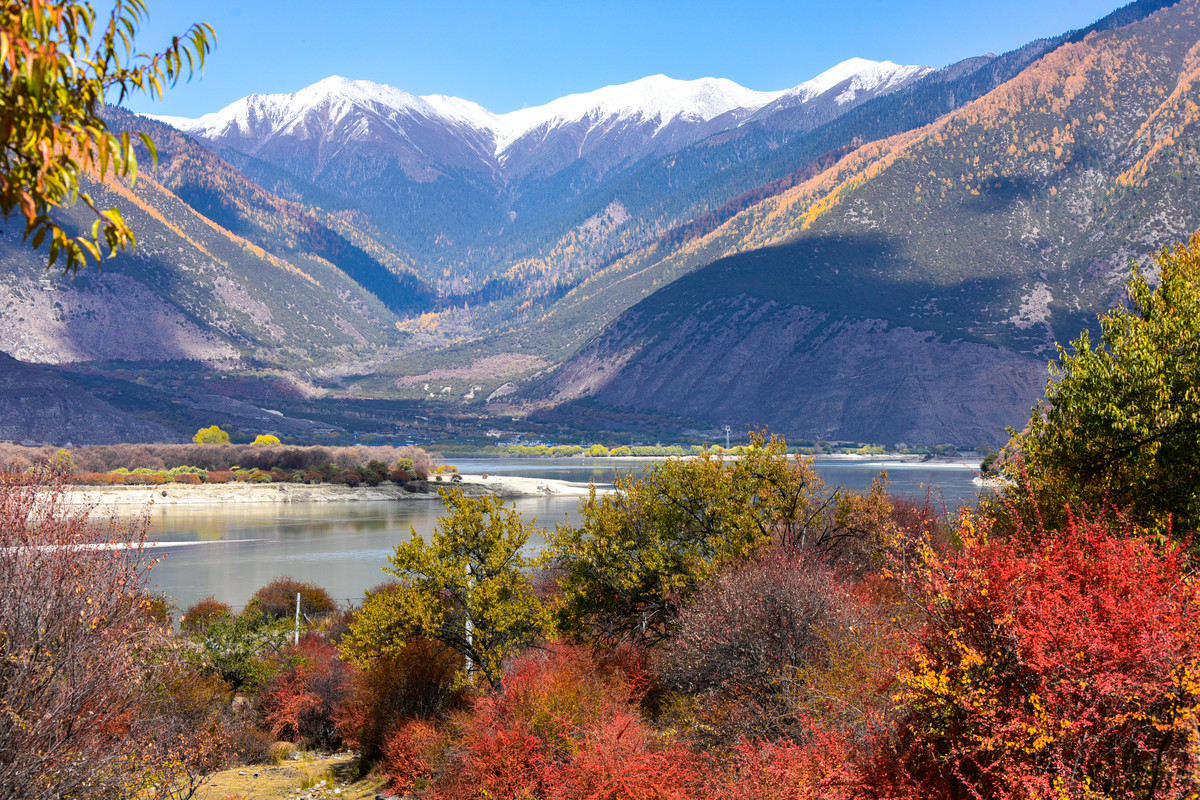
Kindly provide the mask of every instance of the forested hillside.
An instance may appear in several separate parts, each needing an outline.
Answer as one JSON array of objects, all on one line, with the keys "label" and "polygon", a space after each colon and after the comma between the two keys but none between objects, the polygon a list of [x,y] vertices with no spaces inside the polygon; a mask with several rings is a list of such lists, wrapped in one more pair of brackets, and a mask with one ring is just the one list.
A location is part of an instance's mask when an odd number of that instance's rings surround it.
[{"label": "forested hillside", "polygon": [[[887,440],[922,439],[940,428],[947,440],[994,443],[1025,415],[1038,389],[1038,366],[1122,295],[1129,263],[1200,228],[1194,183],[1200,176],[1197,128],[1200,5],[1189,0],[1128,26],[1061,46],[995,90],[933,124],[861,147],[824,172],[755,205],[661,259],[652,251],[630,257],[613,268],[635,276],[652,263],[656,281],[687,275],[634,307],[555,376],[552,397],[583,396],[645,412],[662,413],[680,401],[691,417],[749,421],[743,409],[772,409],[772,420],[795,435],[848,436],[869,432]],[[740,360],[731,344],[756,338],[772,341],[775,349],[753,348]],[[936,423],[904,421],[903,409],[923,409]],[[628,296],[631,286],[618,284],[606,293]],[[844,394],[855,401],[845,407],[829,397]]]}]

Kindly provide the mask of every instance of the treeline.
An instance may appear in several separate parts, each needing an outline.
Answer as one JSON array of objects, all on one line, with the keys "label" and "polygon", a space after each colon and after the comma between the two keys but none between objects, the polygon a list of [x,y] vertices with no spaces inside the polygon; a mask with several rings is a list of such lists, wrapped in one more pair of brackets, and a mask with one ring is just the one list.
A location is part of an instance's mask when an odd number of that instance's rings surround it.
[{"label": "treeline", "polygon": [[191,466],[210,471],[227,471],[235,469],[302,471],[316,471],[328,466],[344,471],[366,467],[373,462],[394,465],[403,460],[411,462],[412,468],[423,476],[436,470],[434,458],[422,448],[411,446],[365,446],[343,447],[308,446],[260,446],[249,444],[124,444],[85,446],[68,451],[50,447],[28,447],[0,442],[0,465],[11,471],[24,471],[36,466],[53,464],[62,473],[109,473],[120,469],[161,471]]}]

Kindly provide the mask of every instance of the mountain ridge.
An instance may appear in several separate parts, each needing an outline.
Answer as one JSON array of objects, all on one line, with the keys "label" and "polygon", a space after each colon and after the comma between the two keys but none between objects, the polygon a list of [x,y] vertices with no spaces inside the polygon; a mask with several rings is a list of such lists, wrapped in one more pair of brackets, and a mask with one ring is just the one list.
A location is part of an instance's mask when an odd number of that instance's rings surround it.
[{"label": "mountain ridge", "polygon": [[[192,426],[201,411],[178,405],[169,392],[244,397],[256,406],[324,420],[308,430],[372,431],[418,407],[451,419],[514,416],[547,426],[588,424],[603,405],[608,419],[673,419],[684,427],[742,420],[794,435],[983,444],[1024,413],[1055,341],[1070,338],[1116,298],[1127,257],[1142,257],[1195,222],[1192,91],[1183,67],[1197,1],[1140,0],[1085,29],[930,71],[852,61],[816,77],[809,90],[737,96],[714,83],[643,79],[602,104],[596,97],[525,115],[550,123],[512,145],[500,165],[489,111],[467,101],[331,80],[302,100],[302,120],[282,106],[246,122],[263,142],[200,141],[155,121],[112,112],[116,128],[150,131],[161,158],[135,187],[87,187],[138,225],[140,246],[68,286],[36,276],[37,258],[10,235],[0,240],[0,349],[64,369],[104,400],[169,425]],[[709,90],[718,98],[692,119],[665,103]],[[158,391],[135,380],[146,373],[173,390]],[[118,294],[130,301],[103,313],[99,303]],[[895,425],[883,426],[868,413],[886,407]],[[729,352],[740,354],[736,370],[721,366]],[[339,86],[359,100],[329,97]],[[639,108],[667,109],[648,120]]]},{"label": "mountain ridge", "polygon": [[[658,131],[680,117],[706,122],[735,111],[758,113],[784,97],[794,103],[808,101],[849,82],[843,94],[892,88],[933,71],[930,67],[871,61],[855,57],[845,61],[796,86],[778,91],[754,91],[727,79],[708,77],[684,81],[657,74],[626,83],[560,97],[541,105],[502,113],[493,112],[472,101],[440,94],[418,96],[386,84],[331,76],[292,93],[248,96],[199,118],[147,115],[151,118],[203,139],[221,139],[236,134],[246,138],[263,138],[296,132],[306,114],[321,106],[328,106],[334,123],[354,106],[397,119],[402,113],[465,125],[494,138],[493,155],[499,159],[523,137],[539,129],[576,123],[589,119],[636,118],[659,121]],[[258,130],[266,123],[270,128],[265,134]]]}]

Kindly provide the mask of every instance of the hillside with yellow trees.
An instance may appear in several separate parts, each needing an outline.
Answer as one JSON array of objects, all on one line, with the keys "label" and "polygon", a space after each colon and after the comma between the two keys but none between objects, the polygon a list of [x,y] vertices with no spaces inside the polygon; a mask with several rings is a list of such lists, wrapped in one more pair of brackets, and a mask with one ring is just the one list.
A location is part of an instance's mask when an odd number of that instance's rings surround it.
[{"label": "hillside with yellow trees", "polygon": [[996,444],[1006,425],[1020,425],[1043,384],[1045,360],[1123,295],[1131,258],[1146,263],[1151,252],[1200,228],[1200,3],[1187,0],[1130,25],[1062,45],[993,91],[930,125],[859,147],[822,173],[752,206],[665,257],[640,252],[613,266],[630,279],[593,289],[591,302],[607,293],[626,293],[643,273],[662,283],[683,276],[631,308],[542,386],[546,399],[569,404],[552,415],[570,419],[572,403],[608,405],[642,413],[672,412],[695,419],[766,422],[794,436]]}]

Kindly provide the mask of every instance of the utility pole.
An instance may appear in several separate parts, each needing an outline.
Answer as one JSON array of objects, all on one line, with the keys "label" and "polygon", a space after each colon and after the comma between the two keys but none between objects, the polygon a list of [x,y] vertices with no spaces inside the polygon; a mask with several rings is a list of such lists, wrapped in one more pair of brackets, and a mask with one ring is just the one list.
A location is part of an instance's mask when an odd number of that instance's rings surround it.
[{"label": "utility pole", "polygon": [[[471,614],[469,603],[466,609],[465,634],[468,652],[473,650],[473,625],[470,614]],[[468,560],[467,567],[468,590],[467,593],[468,598],[470,597],[473,580],[473,571]],[[474,661],[468,653],[466,660],[466,665],[468,674],[474,671],[475,667]]]},{"label": "utility pole", "polygon": [[295,624],[294,625],[294,646],[298,646],[300,610],[301,594],[297,592],[296,599]]},{"label": "utility pole", "polygon": [[730,450],[730,439],[731,427],[725,424],[724,429],[726,440],[726,450]]}]

